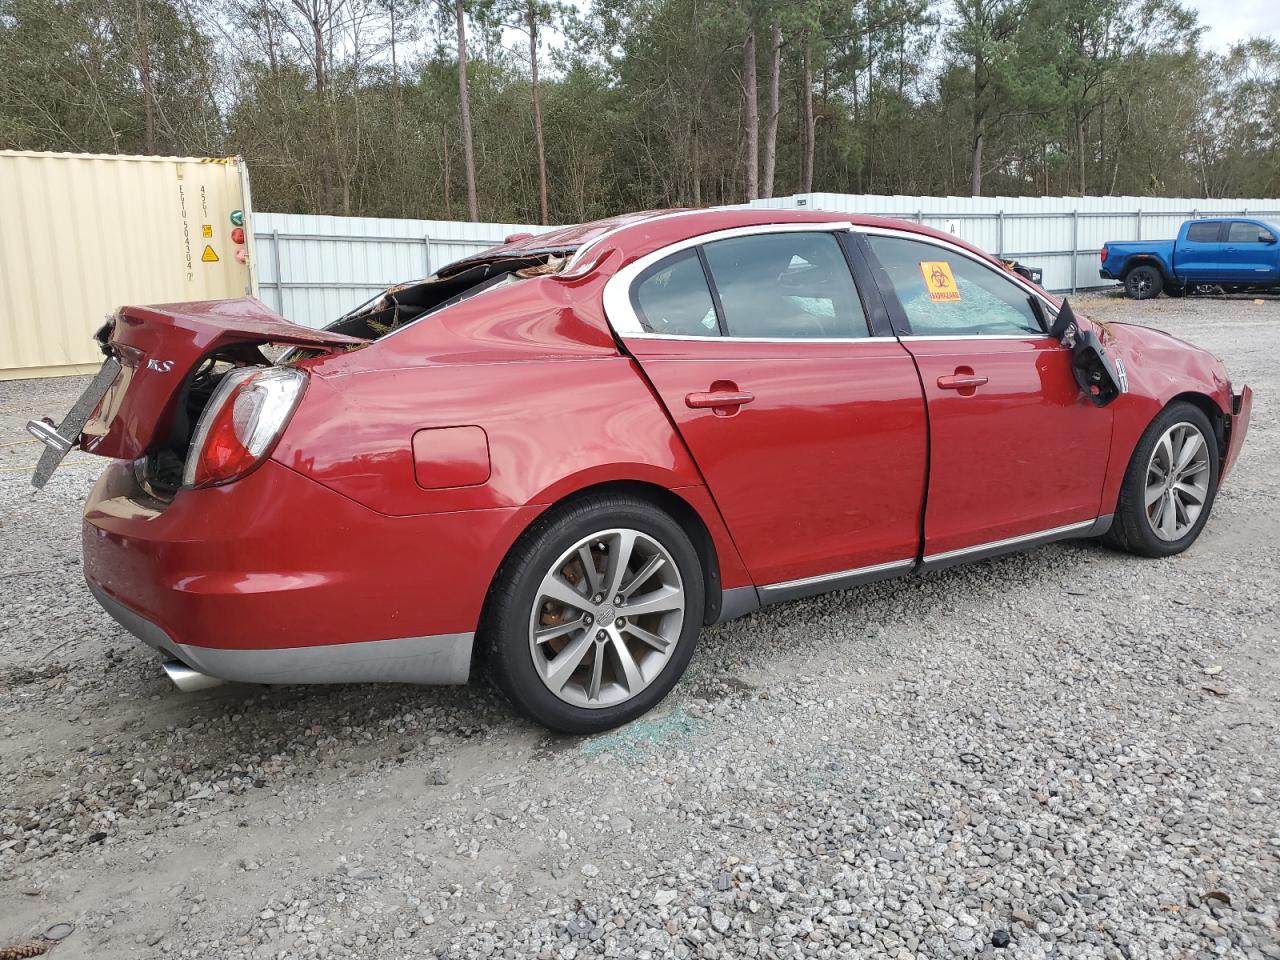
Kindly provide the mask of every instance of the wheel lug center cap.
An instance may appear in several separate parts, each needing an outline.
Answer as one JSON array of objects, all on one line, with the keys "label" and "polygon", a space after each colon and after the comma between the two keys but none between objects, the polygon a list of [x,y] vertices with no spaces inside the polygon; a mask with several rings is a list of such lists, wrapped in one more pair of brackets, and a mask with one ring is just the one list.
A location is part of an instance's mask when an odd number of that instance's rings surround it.
[{"label": "wheel lug center cap", "polygon": [[611,604],[606,604],[598,608],[596,616],[597,621],[604,623],[609,623],[616,619],[616,612],[615,607]]}]

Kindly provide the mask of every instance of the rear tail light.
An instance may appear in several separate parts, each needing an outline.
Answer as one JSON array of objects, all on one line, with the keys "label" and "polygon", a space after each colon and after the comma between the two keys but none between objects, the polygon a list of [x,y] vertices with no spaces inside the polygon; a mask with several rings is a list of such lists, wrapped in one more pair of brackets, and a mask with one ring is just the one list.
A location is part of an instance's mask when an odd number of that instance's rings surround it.
[{"label": "rear tail light", "polygon": [[248,367],[232,370],[224,376],[199,419],[185,464],[183,482],[187,487],[203,487],[229,482],[245,475],[269,455],[302,395],[306,380],[304,372],[290,367]]},{"label": "rear tail light", "polygon": [[1108,251],[1106,246],[1104,245],[1101,249],[1099,253],[1101,263],[1102,262],[1106,262],[1108,255]]}]

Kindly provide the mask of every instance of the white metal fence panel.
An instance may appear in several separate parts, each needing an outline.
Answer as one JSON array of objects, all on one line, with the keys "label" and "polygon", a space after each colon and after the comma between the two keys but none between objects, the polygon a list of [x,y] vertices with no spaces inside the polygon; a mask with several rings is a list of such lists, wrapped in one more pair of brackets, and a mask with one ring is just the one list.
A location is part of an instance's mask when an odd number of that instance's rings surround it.
[{"label": "white metal fence panel", "polygon": [[1173,239],[1184,220],[1207,216],[1230,215],[1280,216],[1280,198],[1246,198],[1211,200],[1184,198],[1106,197],[923,197],[814,193],[754,201],[752,206],[782,209],[801,208],[896,217],[947,231],[994,254],[1044,269],[1044,287],[1063,292],[1112,284],[1098,276],[1100,248],[1108,241]]},{"label": "white metal fence panel", "polygon": [[[1171,239],[1185,219],[1210,215],[1280,216],[1280,199],[1207,200],[1127,197],[915,197],[816,193],[755,201],[752,206],[782,209],[802,208],[898,217],[949,231],[989,252],[1042,268],[1047,289],[1065,291],[1110,285],[1098,276],[1098,250],[1108,241]],[[510,233],[549,229],[530,225],[257,213],[253,217],[257,282],[263,300],[289,319],[311,326],[322,326],[396,282],[426,277],[445,264],[501,242]]]},{"label": "white metal fence panel", "polygon": [[547,227],[511,224],[256,213],[253,218],[257,282],[262,300],[286,318],[313,327],[321,327],[394,283],[427,277],[439,267],[502,242],[505,237],[515,232],[540,232]]}]

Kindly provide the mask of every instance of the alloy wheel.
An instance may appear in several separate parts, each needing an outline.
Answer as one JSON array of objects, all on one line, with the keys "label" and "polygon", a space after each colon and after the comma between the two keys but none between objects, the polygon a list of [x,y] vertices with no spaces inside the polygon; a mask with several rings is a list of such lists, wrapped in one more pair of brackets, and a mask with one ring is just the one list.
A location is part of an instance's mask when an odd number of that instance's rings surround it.
[{"label": "alloy wheel", "polygon": [[671,657],[684,626],[686,595],[680,572],[669,551],[656,538],[635,529],[607,529],[577,541],[557,559],[540,582],[529,621],[529,649],[541,680],[554,695],[573,706],[589,708],[613,707],[634,697],[656,680]]},{"label": "alloy wheel", "polygon": [[1151,454],[1146,473],[1145,512],[1152,531],[1161,539],[1170,542],[1182,539],[1195,525],[1208,498],[1210,477],[1210,461],[1208,443],[1198,427],[1190,423],[1182,422],[1173,425],[1162,434]]}]

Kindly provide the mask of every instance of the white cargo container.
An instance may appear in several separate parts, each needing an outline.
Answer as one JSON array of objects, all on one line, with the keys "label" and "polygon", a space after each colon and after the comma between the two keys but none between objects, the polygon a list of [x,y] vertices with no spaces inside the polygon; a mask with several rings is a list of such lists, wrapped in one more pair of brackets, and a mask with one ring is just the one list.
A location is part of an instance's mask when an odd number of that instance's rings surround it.
[{"label": "white cargo container", "polygon": [[0,151],[0,380],[95,372],[103,359],[91,335],[118,306],[225,298],[254,294],[251,206],[248,177],[243,160]]}]

